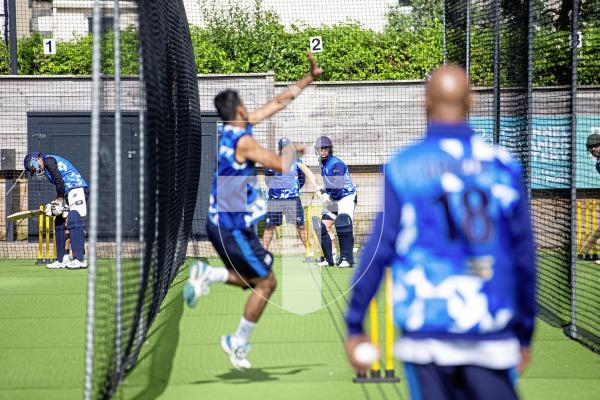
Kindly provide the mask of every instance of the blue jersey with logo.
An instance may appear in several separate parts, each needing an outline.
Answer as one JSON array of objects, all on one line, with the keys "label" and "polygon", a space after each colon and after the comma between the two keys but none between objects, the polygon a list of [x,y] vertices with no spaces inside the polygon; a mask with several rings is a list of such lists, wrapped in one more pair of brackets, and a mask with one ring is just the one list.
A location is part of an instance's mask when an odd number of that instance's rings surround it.
[{"label": "blue jersey with logo", "polygon": [[356,285],[346,319],[351,333],[362,331],[361,320],[369,301],[378,287],[385,267],[391,265],[393,273],[394,318],[406,337],[469,340],[516,338],[526,347],[531,339],[535,315],[535,257],[527,194],[522,182],[521,168],[505,150],[486,144],[465,124],[433,124],[428,127],[426,140],[395,156],[385,169],[385,192],[383,212],[377,216],[374,231],[363,253],[355,279]]},{"label": "blue jersey with logo", "polygon": [[321,163],[321,173],[323,180],[325,192],[329,195],[332,200],[336,201],[340,199],[356,192],[356,188],[351,179],[347,165],[337,157],[330,155],[325,161]]},{"label": "blue jersey with logo", "polygon": [[248,124],[246,129],[225,125],[219,126],[219,144],[217,166],[213,181],[210,199],[209,218],[212,223],[228,229],[236,229],[250,227],[265,216],[266,210],[264,197],[257,187],[256,169],[254,161],[248,160],[240,164],[235,159],[235,152],[237,144],[240,138],[247,135],[252,135],[252,125]]},{"label": "blue jersey with logo", "polygon": [[[71,190],[77,188],[87,188],[88,186],[86,182],[79,172],[69,161],[62,157],[56,155],[46,154],[42,156],[44,160],[50,157],[55,159],[60,173],[63,179],[64,183],[64,193],[66,194]],[[47,178],[50,183],[55,184],[54,178],[53,177],[48,170],[45,170],[45,174]]]},{"label": "blue jersey with logo", "polygon": [[298,164],[303,162],[299,159],[292,164],[287,172],[281,173],[272,169],[265,169],[265,181],[268,188],[269,188],[268,195],[270,199],[291,199],[300,197],[300,190],[303,184],[301,179],[304,175]]}]

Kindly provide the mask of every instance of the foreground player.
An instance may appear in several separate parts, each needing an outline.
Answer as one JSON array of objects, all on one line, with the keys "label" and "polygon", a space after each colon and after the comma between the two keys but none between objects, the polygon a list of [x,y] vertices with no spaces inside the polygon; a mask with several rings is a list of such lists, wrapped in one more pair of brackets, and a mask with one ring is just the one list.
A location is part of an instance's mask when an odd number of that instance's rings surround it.
[{"label": "foreground player", "polygon": [[[600,134],[594,133],[589,135],[586,141],[586,147],[591,156],[593,157],[596,162],[595,167],[599,174],[600,172]],[[582,247],[578,252],[580,259],[593,260],[600,265],[600,260],[597,259],[597,256],[593,257],[589,255],[592,248],[597,242],[600,237],[600,228],[593,232],[582,246]]]},{"label": "foreground player", "polygon": [[[87,214],[88,185],[79,172],[69,161],[62,157],[55,155],[49,155],[36,152],[26,155],[24,161],[24,167],[31,175],[46,176],[49,182],[56,186],[56,199],[45,207],[48,216],[56,216],[55,223],[55,232],[57,255],[57,260],[45,266],[51,269],[66,268],[73,269],[86,268],[87,264],[84,259],[84,248],[85,244],[84,229],[84,218]],[[73,260],[65,263],[65,245],[66,239],[65,226],[67,219],[69,228]],[[63,211],[63,205],[69,207]]]},{"label": "foreground player", "polygon": [[[300,198],[301,190],[307,177],[313,187],[317,187],[315,177],[311,170],[303,163],[301,159],[297,159],[286,172],[278,172],[273,169],[265,169],[265,179],[266,183],[269,188],[268,195],[266,226],[263,235],[263,247],[268,251],[273,234],[276,227],[282,224],[283,215],[285,215],[287,223],[295,222],[298,235],[304,247],[306,247],[306,232],[304,222],[304,215],[302,203]],[[279,156],[283,155],[283,151],[294,151],[292,143],[288,138],[281,138],[278,143]]]},{"label": "foreground player", "polygon": [[313,224],[316,234],[320,236],[324,259],[318,265],[322,267],[334,265],[332,244],[330,233],[333,224],[335,224],[340,250],[340,256],[338,267],[343,268],[354,266],[353,250],[354,246],[353,215],[357,200],[356,193],[356,188],[351,179],[347,165],[341,160],[333,155],[333,144],[329,137],[323,136],[317,139],[314,146],[317,157],[319,159],[324,186],[318,188],[318,195],[323,204],[323,213],[321,221],[316,216]]},{"label": "foreground player", "polygon": [[351,362],[357,371],[364,373],[367,366],[359,364],[354,355],[357,344],[369,341],[363,332],[362,323],[366,308],[378,288],[385,267],[392,265],[394,281],[394,316],[403,334],[396,347],[397,354],[405,363],[407,381],[412,399],[516,399],[517,395],[511,377],[511,370],[518,366],[520,373],[528,366],[535,314],[535,260],[527,193],[522,183],[521,168],[504,150],[484,143],[465,122],[470,103],[469,81],[463,68],[449,65],[434,71],[426,88],[426,106],[429,123],[424,141],[395,156],[385,169],[383,213],[378,214],[373,234],[365,248],[354,279],[355,284],[346,320],[349,331],[346,347]]},{"label": "foreground player", "polygon": [[[251,365],[247,358],[250,336],[276,286],[276,280],[272,270],[272,255],[262,247],[254,230],[254,224],[265,215],[264,199],[256,189],[256,163],[280,172],[289,170],[298,156],[292,151],[285,151],[282,157],[260,146],[252,137],[252,126],[281,111],[303,89],[324,72],[318,67],[309,52],[310,72],[295,84],[294,91],[289,88],[254,112],[248,112],[236,91],[229,90],[219,93],[215,98],[214,103],[218,113],[226,124],[220,129],[218,162],[213,184],[207,226],[209,239],[225,264],[225,268],[210,267],[203,263],[192,265],[190,277],[184,288],[184,299],[191,308],[195,305],[197,297],[208,293],[210,284],[220,282],[253,290],[249,297],[242,317],[235,333],[221,338],[221,345],[236,369],[248,369]],[[304,151],[304,145],[295,145],[298,152]]]}]

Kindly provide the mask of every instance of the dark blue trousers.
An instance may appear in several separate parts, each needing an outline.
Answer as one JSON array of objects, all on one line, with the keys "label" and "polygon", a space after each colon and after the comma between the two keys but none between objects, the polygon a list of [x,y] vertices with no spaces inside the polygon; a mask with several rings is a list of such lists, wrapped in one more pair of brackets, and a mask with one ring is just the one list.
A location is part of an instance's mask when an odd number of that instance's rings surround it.
[{"label": "dark blue trousers", "polygon": [[411,400],[507,400],[518,399],[511,374],[511,370],[497,370],[476,366],[440,366],[433,364],[423,364],[405,363],[405,373]]}]

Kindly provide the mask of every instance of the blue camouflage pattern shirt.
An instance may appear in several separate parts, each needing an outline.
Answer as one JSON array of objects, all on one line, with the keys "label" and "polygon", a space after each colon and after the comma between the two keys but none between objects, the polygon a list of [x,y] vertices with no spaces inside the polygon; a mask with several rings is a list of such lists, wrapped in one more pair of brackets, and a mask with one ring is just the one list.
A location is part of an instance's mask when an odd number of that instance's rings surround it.
[{"label": "blue camouflage pattern shirt", "polygon": [[249,159],[240,164],[235,159],[235,152],[238,141],[244,136],[253,134],[252,130],[253,126],[250,124],[244,129],[225,124],[219,127],[219,142],[217,165],[212,184],[208,217],[210,221],[214,224],[227,229],[237,229],[251,227],[266,215],[266,204],[263,193],[258,189],[255,163]]},{"label": "blue camouflage pattern shirt", "polygon": [[323,180],[325,192],[329,195],[332,200],[337,201],[340,199],[356,192],[356,188],[351,179],[348,167],[343,161],[331,154],[325,161],[321,163],[321,173]]},{"label": "blue camouflage pattern shirt", "polygon": [[377,216],[374,231],[364,250],[354,280],[356,284],[346,318],[350,334],[361,333],[364,313],[380,282],[386,266],[392,266],[394,313],[395,320],[405,337],[471,340],[517,338],[523,346],[528,346],[531,339],[536,311],[535,296],[535,257],[527,194],[520,165],[503,149],[487,144],[465,124],[430,124],[424,141],[395,156],[385,168],[384,204],[382,213]]},{"label": "blue camouflage pattern shirt", "polygon": [[[80,173],[69,161],[62,157],[50,154],[44,154],[43,159],[45,160],[50,157],[55,159],[58,167],[59,172],[64,182],[64,192],[65,194],[76,188],[87,188],[88,185]],[[50,183],[55,184],[54,178],[46,168],[45,175]]]},{"label": "blue camouflage pattern shirt", "polygon": [[300,197],[300,192],[303,182],[302,183],[303,172],[298,164],[303,162],[299,159],[292,164],[287,172],[281,173],[272,169],[265,169],[265,183],[269,189],[268,194],[269,199],[292,199]]}]

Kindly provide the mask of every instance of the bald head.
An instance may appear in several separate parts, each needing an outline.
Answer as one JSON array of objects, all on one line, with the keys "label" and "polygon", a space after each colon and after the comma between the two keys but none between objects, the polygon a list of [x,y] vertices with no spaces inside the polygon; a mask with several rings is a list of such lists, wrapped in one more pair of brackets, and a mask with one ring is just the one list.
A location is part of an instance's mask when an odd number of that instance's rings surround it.
[{"label": "bald head", "polygon": [[455,65],[447,65],[434,70],[431,74],[426,86],[426,107],[428,119],[431,121],[451,123],[464,121],[466,117],[471,104],[470,83],[466,73],[464,69]]}]

